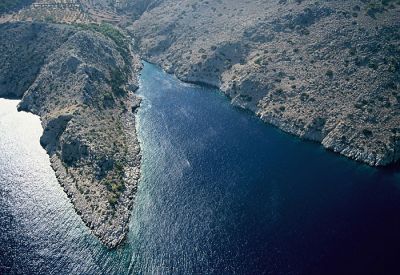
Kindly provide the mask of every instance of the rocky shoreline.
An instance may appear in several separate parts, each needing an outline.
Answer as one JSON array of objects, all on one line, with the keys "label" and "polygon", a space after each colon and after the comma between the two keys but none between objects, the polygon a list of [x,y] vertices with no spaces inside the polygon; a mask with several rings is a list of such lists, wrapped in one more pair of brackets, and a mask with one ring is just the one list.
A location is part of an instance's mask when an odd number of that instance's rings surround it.
[{"label": "rocky shoreline", "polygon": [[400,5],[395,1],[373,4],[368,1],[268,1],[260,2],[220,1],[212,5],[207,2],[188,1],[185,5],[174,5],[174,0],[164,0],[152,5],[135,21],[127,26],[135,38],[137,51],[146,59],[161,66],[169,73],[173,73],[181,80],[192,83],[203,83],[220,88],[231,100],[232,104],[252,111],[264,121],[301,138],[318,142],[328,149],[372,166],[385,166],[400,160],[400,66],[399,27]]},{"label": "rocky shoreline", "polygon": [[135,120],[134,116],[129,114],[124,117],[126,127],[124,129],[125,134],[130,137],[131,142],[128,145],[128,156],[134,156],[136,157],[124,166],[124,181],[127,188],[120,198],[119,203],[121,206],[113,215],[111,222],[105,220],[98,216],[93,215],[90,204],[88,204],[86,199],[81,194],[77,188],[77,180],[82,181],[82,179],[74,179],[69,175],[65,166],[57,155],[53,155],[50,159],[52,167],[60,184],[75,207],[77,214],[81,216],[85,225],[91,229],[94,235],[98,237],[100,241],[110,248],[116,247],[123,242],[129,229],[128,224],[134,203],[140,174],[140,148],[136,133]]},{"label": "rocky shoreline", "polygon": [[173,73],[184,82],[203,83],[220,89],[229,97],[234,105],[250,110],[266,122],[294,135],[321,143],[326,148],[355,160],[374,166],[381,166],[400,161],[400,65],[399,28],[400,4],[399,0],[372,1],[368,0],[310,1],[303,0],[295,1],[280,0],[243,2],[221,0],[217,2],[186,0],[178,6],[175,0],[129,0],[118,1],[112,6],[105,0],[79,1],[85,7],[78,17],[71,15],[69,10],[59,10],[45,9],[39,14],[28,8],[15,15],[15,20],[46,21],[48,17],[58,22],[95,22],[108,21],[130,32],[135,41],[135,50],[144,58],[160,66],[169,73]]},{"label": "rocky shoreline", "polygon": [[[71,24],[63,25],[48,23],[0,23],[0,97],[10,97],[22,99],[18,109],[40,115],[44,132],[40,142],[50,156],[51,163],[57,177],[82,220],[105,245],[112,248],[121,243],[127,235],[129,218],[134,202],[140,174],[140,148],[136,133],[134,115],[141,101],[134,93],[138,86],[137,77],[141,68],[140,56],[152,63],[160,65],[166,72],[175,74],[182,81],[219,88],[235,106],[251,111],[264,121],[301,138],[318,142],[328,149],[372,166],[388,165],[400,161],[400,21],[400,4],[397,0],[381,1],[346,0],[332,1],[216,1],[211,6],[209,1],[186,0],[180,5],[176,5],[176,0],[125,0],[112,7],[104,0],[83,1],[78,13],[68,8],[47,9],[48,3],[38,12],[28,7],[13,15],[11,20],[54,21]],[[129,32],[130,37],[111,24],[79,24],[109,20]],[[1,15],[1,22],[11,21],[9,17]]]},{"label": "rocky shoreline", "polygon": [[133,53],[126,37],[110,26],[70,26],[36,23],[13,23],[0,25],[1,62],[0,73],[0,96],[22,98],[18,109],[40,115],[44,131],[40,143],[50,156],[51,164],[61,185],[84,222],[101,241],[109,248],[117,247],[125,238],[128,231],[129,218],[132,211],[139,179],[141,155],[135,127],[135,114],[141,100],[134,93],[138,86],[137,75],[142,66],[139,57]]}]

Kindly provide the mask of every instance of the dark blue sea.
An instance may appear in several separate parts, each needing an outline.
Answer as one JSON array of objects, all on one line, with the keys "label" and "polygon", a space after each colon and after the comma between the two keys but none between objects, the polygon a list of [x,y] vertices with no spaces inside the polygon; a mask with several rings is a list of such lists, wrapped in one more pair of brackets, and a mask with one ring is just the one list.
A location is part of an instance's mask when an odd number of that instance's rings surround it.
[{"label": "dark blue sea", "polygon": [[172,274],[185,275],[228,274],[400,274],[400,165],[382,169],[372,168],[327,151],[317,144],[300,140],[263,123],[253,115],[231,106],[226,98],[217,90],[183,83],[153,65],[146,63],[141,75],[138,94],[144,99],[136,119],[143,157],[142,176],[135,207],[132,214],[128,239],[124,246],[111,251],[102,246],[84,225],[56,180],[45,151],[40,147],[39,140],[42,131],[39,118],[29,114],[16,112],[17,101],[0,99],[0,274]]}]

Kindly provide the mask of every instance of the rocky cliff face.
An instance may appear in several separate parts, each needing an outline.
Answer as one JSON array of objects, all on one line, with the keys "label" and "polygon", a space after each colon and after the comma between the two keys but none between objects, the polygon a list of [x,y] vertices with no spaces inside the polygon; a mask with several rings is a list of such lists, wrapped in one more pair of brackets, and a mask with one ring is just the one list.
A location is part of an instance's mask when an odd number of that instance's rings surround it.
[{"label": "rocky cliff face", "polygon": [[31,112],[41,117],[44,132],[40,142],[48,153],[59,181],[70,198],[77,212],[100,240],[110,247],[114,247],[124,239],[128,228],[128,222],[136,191],[139,175],[140,157],[133,113],[139,105],[140,101],[133,93],[136,88],[136,75],[140,67],[139,59],[131,53],[129,44],[121,34],[109,26],[91,26],[71,27],[58,25],[17,23],[0,25],[0,96],[23,97],[18,109]]},{"label": "rocky cliff face", "polygon": [[146,59],[162,65],[169,73],[174,73],[184,81],[205,83],[218,87],[231,98],[233,104],[252,110],[263,120],[300,137],[321,142],[325,147],[351,158],[373,165],[386,165],[400,159],[400,19],[400,6],[397,0],[379,1],[366,0],[338,1],[290,1],[282,0],[260,1],[187,1],[164,0],[147,7],[142,16],[129,27],[135,35],[136,46]]}]

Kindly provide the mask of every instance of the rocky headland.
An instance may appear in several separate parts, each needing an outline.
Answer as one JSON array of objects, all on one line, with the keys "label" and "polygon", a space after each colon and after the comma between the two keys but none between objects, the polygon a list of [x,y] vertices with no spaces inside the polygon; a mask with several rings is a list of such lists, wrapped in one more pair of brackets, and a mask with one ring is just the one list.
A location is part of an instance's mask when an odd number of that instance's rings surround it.
[{"label": "rocky headland", "polygon": [[143,7],[143,1],[132,1],[126,8],[134,6],[136,2],[143,12],[133,23],[126,26],[135,38],[137,49],[145,59],[161,65],[166,71],[175,74],[183,81],[208,84],[220,88],[231,100],[233,104],[251,110],[263,120],[300,137],[322,143],[325,147],[348,157],[375,166],[386,165],[400,160],[400,1],[387,0],[289,1],[285,0],[257,1],[227,1],[161,0],[147,2],[147,6]]},{"label": "rocky headland", "polygon": [[141,102],[133,93],[137,88],[137,74],[141,66],[139,58],[132,53],[129,41],[116,29],[108,25],[90,25],[70,26],[36,23],[9,23],[0,25],[0,97],[22,98],[18,109],[31,112],[40,116],[44,132],[40,142],[50,156],[51,163],[58,179],[83,221],[102,242],[109,247],[115,247],[124,239],[128,230],[128,223],[136,192],[140,171],[140,151],[136,133],[134,113]]}]

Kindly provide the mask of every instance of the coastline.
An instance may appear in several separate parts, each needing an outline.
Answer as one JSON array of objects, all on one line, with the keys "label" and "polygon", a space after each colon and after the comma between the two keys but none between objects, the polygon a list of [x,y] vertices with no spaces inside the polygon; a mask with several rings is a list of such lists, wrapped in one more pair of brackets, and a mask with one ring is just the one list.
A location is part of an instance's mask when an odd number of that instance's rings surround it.
[{"label": "coastline", "polygon": [[[217,5],[211,14],[208,5],[199,5],[195,8],[179,7],[183,16],[174,16],[167,0],[147,11],[127,27],[134,37],[136,50],[152,63],[158,64],[168,73],[174,73],[178,79],[191,83],[202,83],[216,87],[230,98],[233,105],[250,110],[264,121],[300,138],[318,142],[327,149],[371,166],[384,166],[400,161],[399,116],[398,107],[399,101],[398,82],[399,70],[396,43],[399,6],[384,10],[373,18],[367,13],[352,17],[347,16],[353,7],[351,2],[341,3],[334,2],[314,4],[306,2],[298,3],[264,3],[261,9],[255,5],[237,2],[229,6]],[[207,20],[215,24],[206,24],[203,14],[211,16]],[[369,9],[367,4],[358,7]]]},{"label": "coastline", "polygon": [[[340,124],[333,127],[328,131],[323,131],[323,129],[310,127],[303,124],[298,124],[297,121],[289,120],[284,120],[273,113],[266,113],[257,107],[242,100],[236,100],[228,90],[223,90],[223,85],[227,85],[226,83],[217,85],[216,83],[207,82],[200,74],[191,74],[190,79],[185,76],[178,73],[179,68],[163,63],[157,59],[153,60],[149,57],[142,59],[147,62],[160,67],[165,72],[174,76],[181,81],[189,84],[198,85],[214,89],[225,96],[230,102],[232,106],[242,109],[257,117],[263,122],[276,128],[288,134],[306,141],[317,143],[327,150],[357,162],[366,164],[373,167],[378,167],[397,166],[400,162],[400,151],[393,150],[378,154],[367,151],[363,148],[347,142],[343,142],[334,138],[335,130],[340,129]],[[141,52],[142,56],[146,56],[146,52]]]},{"label": "coastline", "polygon": [[[49,156],[52,167],[60,184],[69,198],[76,212],[99,240],[110,249],[120,245],[126,237],[130,217],[140,176],[140,149],[135,124],[135,115],[141,100],[134,93],[138,86],[137,78],[141,65],[139,57],[133,53],[131,47],[121,48],[113,39],[98,32],[62,25],[27,23],[12,24],[0,25],[3,44],[16,38],[15,47],[3,47],[2,56],[7,59],[10,65],[0,68],[0,78],[9,79],[20,66],[22,58],[31,56],[20,42],[30,38],[30,34],[36,35],[37,41],[33,41],[33,52],[44,56],[43,60],[29,59],[26,70],[19,70],[19,79],[29,79],[24,84],[17,81],[4,82],[0,95],[6,97],[11,91],[15,97],[21,99],[17,110],[32,113],[40,117],[43,130],[40,143]],[[53,43],[55,36],[64,42],[57,44]],[[100,57],[93,55],[92,51],[99,51]],[[115,30],[107,30],[115,36]]]},{"label": "coastline", "polygon": [[[105,221],[98,222],[101,217],[95,215],[90,211],[81,211],[84,210],[90,210],[90,205],[88,205],[85,199],[79,191],[76,184],[77,180],[73,179],[60,159],[57,155],[49,156],[51,164],[58,181],[74,207],[75,211],[81,218],[85,224],[100,241],[110,249],[117,247],[125,241],[129,228],[129,221],[134,203],[140,177],[141,160],[140,145],[137,137],[135,123],[136,120],[137,106],[134,113],[126,113],[125,118],[125,126],[124,131],[130,139],[127,156],[131,161],[124,166],[124,182],[127,187],[125,192],[122,194],[116,215],[117,219],[113,219],[111,224]],[[136,98],[132,100],[130,102],[136,102]],[[78,179],[82,181],[84,179]]]}]

